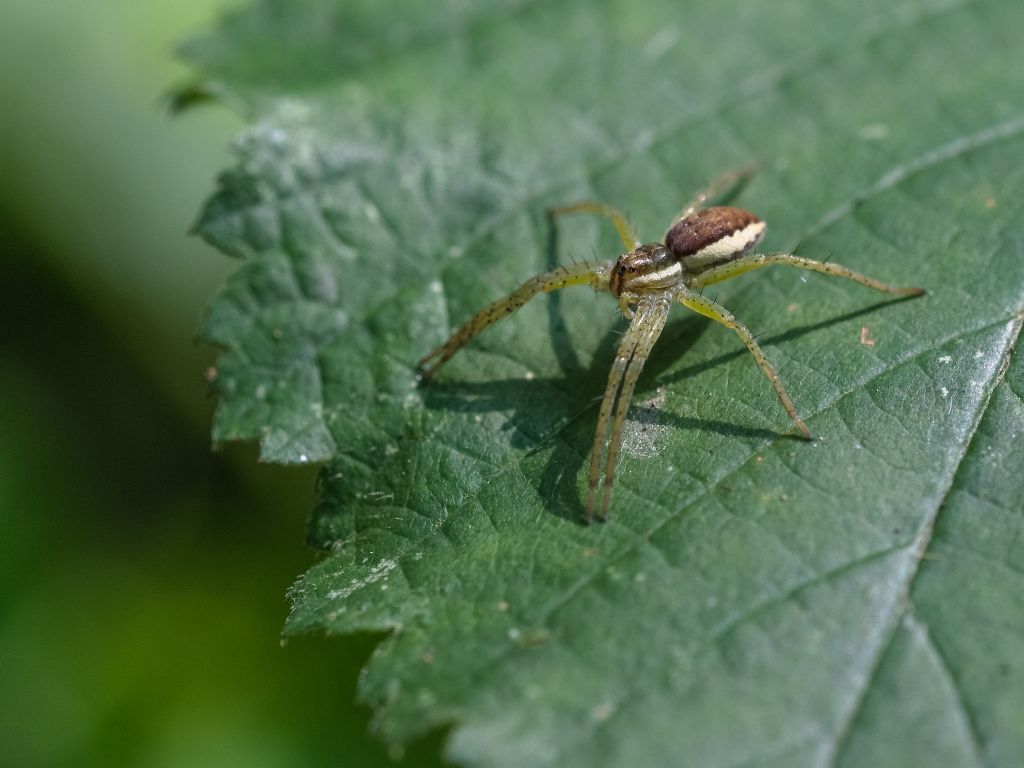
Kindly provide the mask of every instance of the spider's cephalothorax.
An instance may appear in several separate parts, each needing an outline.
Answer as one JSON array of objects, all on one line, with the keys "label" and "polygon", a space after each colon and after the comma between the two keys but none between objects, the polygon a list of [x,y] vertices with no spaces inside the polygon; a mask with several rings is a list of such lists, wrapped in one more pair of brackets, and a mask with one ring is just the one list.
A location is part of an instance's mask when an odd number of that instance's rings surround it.
[{"label": "spider's cephalothorax", "polygon": [[665,246],[659,243],[650,243],[639,247],[620,257],[612,269],[609,285],[610,292],[616,297],[664,291],[678,283],[683,271],[679,260],[669,253]]},{"label": "spider's cephalothorax", "polygon": [[666,322],[671,304],[677,302],[734,330],[770,382],[787,413],[805,438],[812,437],[784,388],[773,364],[767,359],[751,332],[722,306],[702,294],[703,287],[770,264],[785,265],[849,279],[867,287],[897,296],[923,295],[923,289],[899,287],[877,281],[835,263],[825,263],[787,253],[751,254],[764,235],[765,223],[749,212],[735,207],[700,208],[705,200],[752,175],[749,170],[728,174],[700,194],[677,217],[662,243],[641,244],[623,214],[602,203],[587,201],[552,209],[552,213],[591,212],[610,218],[628,251],[614,263],[576,264],[536,276],[505,297],[486,306],[419,362],[419,376],[424,383],[473,336],[520,307],[534,295],[584,283],[615,296],[631,323],[621,339],[600,406],[590,467],[587,512],[588,519],[593,516],[608,425],[613,424],[606,454],[601,517],[607,516],[624,421],[639,374]]}]

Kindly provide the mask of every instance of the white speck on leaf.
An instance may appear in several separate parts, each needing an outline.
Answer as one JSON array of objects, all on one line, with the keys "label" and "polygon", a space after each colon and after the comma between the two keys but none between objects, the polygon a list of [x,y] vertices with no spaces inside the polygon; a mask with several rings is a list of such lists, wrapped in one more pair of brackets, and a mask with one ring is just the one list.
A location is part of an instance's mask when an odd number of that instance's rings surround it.
[{"label": "white speck on leaf", "polygon": [[611,717],[615,710],[615,704],[606,700],[597,705],[591,712],[591,717],[593,721],[600,722],[605,721]]},{"label": "white speck on leaf", "polygon": [[650,38],[646,44],[643,51],[645,56],[650,59],[655,60],[659,58],[678,43],[679,39],[679,33],[674,27],[663,27]]},{"label": "white speck on leaf", "polygon": [[887,125],[880,123],[873,123],[861,127],[858,131],[858,136],[862,139],[869,141],[880,141],[885,139],[889,136],[890,130]]}]

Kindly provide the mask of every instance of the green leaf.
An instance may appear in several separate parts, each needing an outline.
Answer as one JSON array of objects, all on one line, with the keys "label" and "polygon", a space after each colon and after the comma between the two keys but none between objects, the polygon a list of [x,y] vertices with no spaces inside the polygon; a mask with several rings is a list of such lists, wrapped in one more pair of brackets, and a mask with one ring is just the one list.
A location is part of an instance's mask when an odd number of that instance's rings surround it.
[{"label": "green leaf", "polygon": [[[449,758],[479,766],[1024,765],[1024,405],[1024,365],[1016,357],[1024,296],[1024,70],[1020,42],[1024,6],[1014,0],[714,3],[649,0],[400,4],[263,1],[229,16],[218,31],[186,48],[209,91],[251,117],[236,146],[238,160],[201,216],[199,232],[223,251],[246,259],[210,308],[201,335],[226,348],[217,370],[215,440],[257,438],[269,462],[324,461],[308,538],[327,554],[295,585],[287,632],[386,632],[361,682],[379,736],[396,744],[450,723]],[[589,196],[625,207],[646,237],[657,240],[682,203],[711,177],[757,159],[763,168],[739,200],[770,223],[766,247],[836,260],[886,281],[927,287],[926,298],[894,303],[855,285],[777,268],[723,283],[719,299],[757,332],[818,441],[788,440],[786,415],[736,337],[679,309],[643,373],[627,430],[610,523],[580,524],[596,412],[621,326],[612,300],[578,289],[537,300],[460,351],[430,388],[415,387],[414,363],[471,313],[531,275],[573,258],[615,258],[620,247],[607,224],[576,216],[552,232],[545,206]]]}]

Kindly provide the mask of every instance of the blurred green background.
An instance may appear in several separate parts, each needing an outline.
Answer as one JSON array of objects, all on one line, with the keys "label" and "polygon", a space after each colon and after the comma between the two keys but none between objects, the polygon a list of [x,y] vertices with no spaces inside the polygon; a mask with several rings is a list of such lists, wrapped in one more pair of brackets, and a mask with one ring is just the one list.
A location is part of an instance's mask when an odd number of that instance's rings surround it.
[{"label": "blurred green background", "polygon": [[[128,3],[117,0],[0,0],[0,618],[0,747],[4,764],[14,766],[265,766],[390,765],[390,756],[366,736],[367,710],[353,705],[358,671],[374,640],[305,638],[281,647],[278,634],[288,609],[283,592],[314,558],[302,541],[315,471],[257,465],[252,447],[234,445],[216,456],[209,451],[210,400],[203,377],[216,352],[192,341],[203,305],[235,265],[187,233],[218,171],[230,164],[229,141],[241,120],[216,105],[170,118],[163,96],[190,74],[173,56],[174,44],[212,23],[224,0],[188,0]],[[411,747],[403,765],[436,765],[438,738]]]}]

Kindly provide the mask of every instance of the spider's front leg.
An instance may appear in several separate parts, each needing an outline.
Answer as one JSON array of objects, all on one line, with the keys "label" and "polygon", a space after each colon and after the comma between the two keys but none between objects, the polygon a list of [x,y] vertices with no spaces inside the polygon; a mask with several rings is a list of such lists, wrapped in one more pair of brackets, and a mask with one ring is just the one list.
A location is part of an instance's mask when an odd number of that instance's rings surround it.
[{"label": "spider's front leg", "polygon": [[538,293],[549,292],[575,285],[591,285],[595,291],[608,291],[611,264],[592,265],[580,263],[561,267],[528,280],[512,293],[492,303],[476,314],[456,331],[447,341],[430,352],[420,360],[417,367],[419,381],[424,384],[463,346],[478,333],[517,310]]},{"label": "spider's front leg", "polygon": [[743,342],[771,384],[788,415],[798,428],[804,438],[810,440],[812,436],[803,419],[799,416],[793,403],[783,385],[776,368],[766,356],[749,329],[739,321],[725,308],[716,302],[690,289],[679,287],[678,300],[687,307],[720,323],[734,330]]},{"label": "spider's front leg", "polygon": [[588,521],[593,519],[604,441],[608,422],[614,408],[615,416],[608,448],[605,471],[601,518],[606,520],[611,499],[617,458],[621,442],[623,424],[637,380],[654,344],[661,333],[667,320],[672,299],[670,293],[641,297],[632,316],[631,323],[620,342],[601,404],[596,428],[590,468],[587,513]]},{"label": "spider's front leg", "polygon": [[575,213],[590,213],[608,218],[614,225],[627,251],[631,251],[640,246],[641,242],[625,215],[617,209],[609,205],[600,202],[589,200],[585,200],[565,205],[552,207],[547,210],[553,216]]}]

